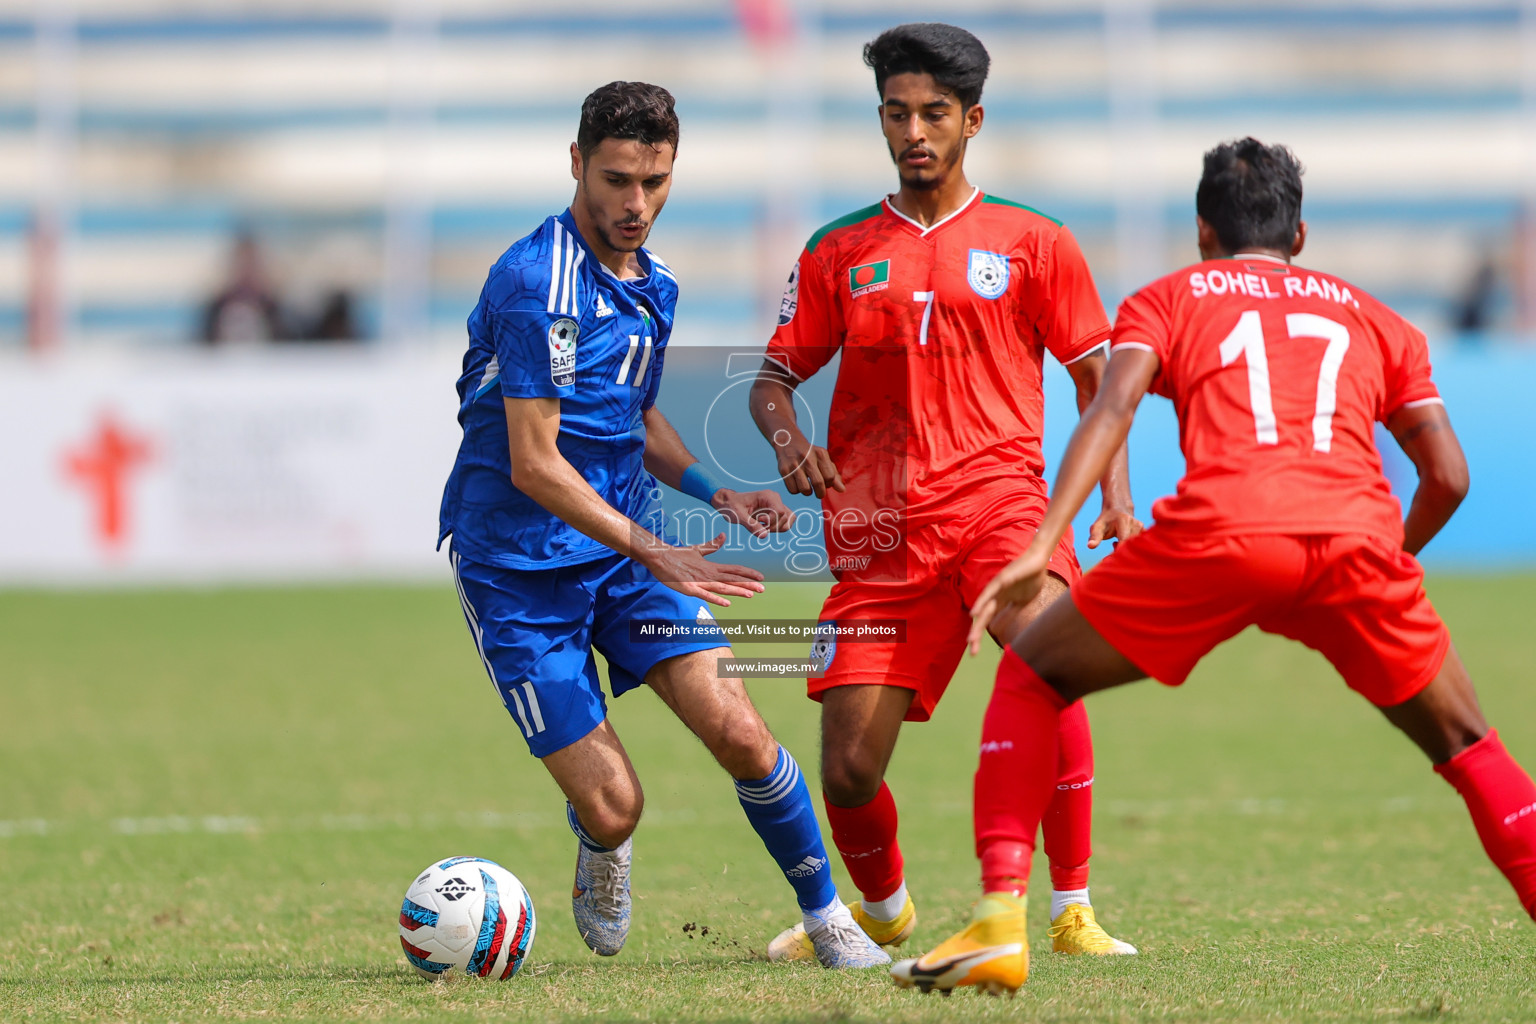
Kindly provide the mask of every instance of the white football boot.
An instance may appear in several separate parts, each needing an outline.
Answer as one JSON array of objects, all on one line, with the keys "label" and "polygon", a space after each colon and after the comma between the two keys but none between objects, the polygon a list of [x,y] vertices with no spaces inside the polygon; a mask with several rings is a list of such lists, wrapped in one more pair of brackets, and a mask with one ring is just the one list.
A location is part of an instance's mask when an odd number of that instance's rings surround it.
[{"label": "white football boot", "polygon": [[814,922],[806,927],[805,933],[813,945],[816,958],[825,969],[841,969],[875,967],[891,965],[891,957],[858,924],[847,906],[840,901],[835,901],[823,910],[811,912],[807,915]]},{"label": "white football boot", "polygon": [[631,917],[630,873],[632,857],[632,840],[627,838],[618,848],[604,853],[594,852],[578,840],[578,854],[572,898],[573,916],[578,930],[587,946],[600,956],[613,956],[621,950],[626,939]]}]

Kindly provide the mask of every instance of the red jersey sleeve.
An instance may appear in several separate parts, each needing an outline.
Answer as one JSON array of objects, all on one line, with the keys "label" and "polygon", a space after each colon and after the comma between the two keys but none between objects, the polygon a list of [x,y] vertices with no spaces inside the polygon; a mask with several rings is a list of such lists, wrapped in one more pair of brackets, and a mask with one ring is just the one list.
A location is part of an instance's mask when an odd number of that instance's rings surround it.
[{"label": "red jersey sleeve", "polygon": [[1431,367],[1426,336],[1409,322],[1390,312],[1387,321],[1379,325],[1383,338],[1385,389],[1383,404],[1378,418],[1384,423],[1393,413],[1406,406],[1441,402],[1438,389],[1431,377]]},{"label": "red jersey sleeve", "polygon": [[1118,310],[1111,340],[1111,354],[1122,349],[1136,349],[1150,352],[1158,358],[1161,365],[1150,389],[1155,393],[1167,395],[1165,373],[1170,364],[1172,312],[1168,291],[1157,282],[1127,297]]},{"label": "red jersey sleeve", "polygon": [[1049,312],[1040,325],[1044,345],[1063,364],[1070,363],[1084,356],[1103,343],[1110,335],[1110,327],[1100,298],[1085,259],[1073,235],[1065,226],[1059,228],[1043,267],[1042,290]]},{"label": "red jersey sleeve", "polygon": [[766,357],[782,365],[799,380],[807,380],[831,360],[840,347],[845,331],[842,314],[822,263],[810,250],[804,250],[792,271],[781,304],[777,327],[767,347]]}]

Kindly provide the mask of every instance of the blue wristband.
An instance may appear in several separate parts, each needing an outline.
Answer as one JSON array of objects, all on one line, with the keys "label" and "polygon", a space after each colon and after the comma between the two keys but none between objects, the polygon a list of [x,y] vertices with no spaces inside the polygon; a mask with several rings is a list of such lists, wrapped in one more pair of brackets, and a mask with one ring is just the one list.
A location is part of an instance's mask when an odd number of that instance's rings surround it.
[{"label": "blue wristband", "polygon": [[689,466],[682,474],[679,486],[680,491],[707,504],[712,505],[714,495],[725,486],[707,469],[701,460]]}]

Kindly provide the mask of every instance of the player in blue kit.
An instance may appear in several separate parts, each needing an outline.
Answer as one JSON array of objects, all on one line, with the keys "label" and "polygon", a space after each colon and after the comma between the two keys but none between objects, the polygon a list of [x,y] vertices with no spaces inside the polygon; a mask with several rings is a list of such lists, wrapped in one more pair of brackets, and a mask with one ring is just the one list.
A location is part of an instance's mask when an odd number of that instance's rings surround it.
[{"label": "player in blue kit", "polygon": [[[675,546],[666,538],[657,479],[711,505],[726,520],[761,534],[788,529],[792,514],[773,491],[736,492],[718,485],[655,406],[677,294],[674,274],[642,245],[668,197],[679,129],[669,92],[644,83],[614,82],[586,97],[571,158],[577,193],[568,209],[510,247],[494,265],[468,325],[470,340],[458,386],[464,437],[443,498],[440,541],[451,534],[450,556],[463,611],[485,668],[528,743],[567,796],[567,818],[579,842],[572,912],[585,942],[600,955],[616,955],[626,939],[630,917],[631,837],[644,805],[640,783],[607,713],[592,650],[604,654],[613,696],[648,684],[700,739],[735,781],[740,806],[793,887],[820,963],[827,967],[865,967],[890,963],[837,898],[808,790],[795,761],[773,738],[738,679],[718,677],[717,662],[731,652],[708,607],[762,591],[761,573],[708,560],[725,535],[703,545]],[[633,623],[682,620],[691,635],[642,643]]]}]

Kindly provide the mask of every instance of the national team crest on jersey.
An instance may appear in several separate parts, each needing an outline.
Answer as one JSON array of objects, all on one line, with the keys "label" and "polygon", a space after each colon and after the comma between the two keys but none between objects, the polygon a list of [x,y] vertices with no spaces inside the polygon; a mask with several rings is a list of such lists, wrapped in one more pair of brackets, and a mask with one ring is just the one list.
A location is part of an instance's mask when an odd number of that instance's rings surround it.
[{"label": "national team crest on jersey", "polygon": [[818,623],[816,627],[815,636],[810,653],[810,660],[820,663],[820,673],[828,670],[835,656],[836,646],[836,621],[827,621]]},{"label": "national team crest on jersey", "polygon": [[1009,262],[1006,256],[988,251],[971,249],[969,255],[968,280],[970,285],[977,294],[987,299],[996,299],[1007,290],[1009,279]]},{"label": "national team crest on jersey", "polygon": [[568,318],[563,318],[552,323],[547,334],[549,351],[551,380],[557,386],[571,386],[574,382],[574,373],[576,362],[576,347],[578,328],[576,322]]},{"label": "national team crest on jersey", "polygon": [[890,259],[852,267],[849,271],[849,285],[851,297],[856,298],[868,293],[884,290],[889,287]]},{"label": "national team crest on jersey", "polygon": [[786,325],[793,320],[798,306],[798,289],[800,273],[800,264],[798,259],[793,268],[781,301],[778,322],[780,326]]}]

